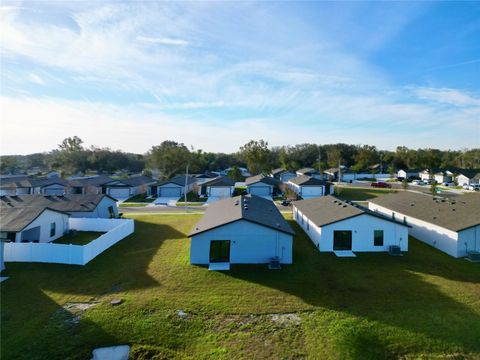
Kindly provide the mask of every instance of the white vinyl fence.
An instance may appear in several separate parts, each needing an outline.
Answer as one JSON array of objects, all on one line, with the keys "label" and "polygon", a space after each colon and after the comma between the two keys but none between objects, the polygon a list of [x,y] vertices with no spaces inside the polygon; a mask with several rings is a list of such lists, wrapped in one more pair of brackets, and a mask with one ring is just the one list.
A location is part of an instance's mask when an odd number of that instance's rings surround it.
[{"label": "white vinyl fence", "polygon": [[106,232],[96,239],[85,245],[60,244],[50,243],[4,243],[4,262],[36,262],[55,263],[79,265],[84,265],[110,247],[134,232],[134,219],[106,219],[84,218],[69,218],[69,228],[72,230]]}]

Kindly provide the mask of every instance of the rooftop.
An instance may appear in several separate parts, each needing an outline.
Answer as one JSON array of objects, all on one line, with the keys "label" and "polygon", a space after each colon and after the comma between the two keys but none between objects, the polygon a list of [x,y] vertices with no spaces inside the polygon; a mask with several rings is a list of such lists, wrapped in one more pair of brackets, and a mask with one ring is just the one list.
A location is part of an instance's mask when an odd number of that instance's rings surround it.
[{"label": "rooftop", "polygon": [[317,185],[318,186],[322,185],[324,186],[328,183],[319,179],[315,178],[305,175],[301,175],[296,177],[289,180],[289,182],[290,182],[297,185],[308,186],[313,186]]},{"label": "rooftop", "polygon": [[1,207],[0,210],[1,214],[0,219],[0,230],[7,232],[16,232],[21,231],[30,224],[47,209],[49,210],[56,211],[56,210],[50,208],[40,207],[27,207],[19,208],[5,207]]},{"label": "rooftop", "polygon": [[261,175],[251,176],[253,177],[248,177],[245,182],[247,186],[255,183],[260,182],[264,183],[268,185],[272,185],[275,186],[279,184],[281,182],[280,181],[271,177],[260,174]]}]

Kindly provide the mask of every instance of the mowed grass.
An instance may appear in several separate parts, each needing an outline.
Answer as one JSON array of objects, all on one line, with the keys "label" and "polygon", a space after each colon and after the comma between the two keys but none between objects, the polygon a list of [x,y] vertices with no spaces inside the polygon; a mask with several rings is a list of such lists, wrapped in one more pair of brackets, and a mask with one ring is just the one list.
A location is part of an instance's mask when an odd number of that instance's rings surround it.
[{"label": "mowed grass", "polygon": [[[409,253],[402,257],[390,257],[385,254],[361,254],[356,258],[337,258],[332,254],[318,252],[300,228],[292,223],[297,234],[294,243],[294,264],[279,271],[268,271],[265,266],[235,266],[229,273],[210,272],[206,268],[189,264],[189,241],[186,236],[200,215],[152,215],[136,217],[136,232],[83,267],[48,264],[7,263],[6,275],[11,278],[1,284],[1,327],[2,359],[88,359],[94,347],[126,343],[132,345],[132,359],[168,358],[211,359],[355,359],[480,358],[480,266],[461,259],[454,259],[411,238]],[[65,304],[80,302],[97,303],[83,313],[64,309]],[[188,314],[187,320],[180,318],[176,313],[180,308]],[[124,299],[122,304],[113,306],[108,303],[115,298]]]},{"label": "mowed grass", "polygon": [[96,239],[105,233],[100,232],[86,231],[74,231],[61,237],[54,241],[54,243],[63,244],[85,245]]},{"label": "mowed grass", "polygon": [[383,195],[390,193],[396,193],[398,190],[386,189],[372,189],[340,187],[336,187],[335,192],[336,196],[343,200],[354,201],[363,201],[367,200]]}]

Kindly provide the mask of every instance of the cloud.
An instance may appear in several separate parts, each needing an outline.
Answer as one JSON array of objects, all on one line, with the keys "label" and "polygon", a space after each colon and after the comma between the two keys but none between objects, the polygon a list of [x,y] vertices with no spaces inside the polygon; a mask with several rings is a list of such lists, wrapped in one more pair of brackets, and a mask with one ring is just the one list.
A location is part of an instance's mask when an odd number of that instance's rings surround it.
[{"label": "cloud", "polygon": [[44,80],[38,75],[33,73],[30,73],[28,77],[30,81],[38,85],[44,85],[46,84]]},{"label": "cloud", "polygon": [[190,44],[188,41],[180,39],[164,38],[158,38],[142,36],[137,36],[136,38],[137,40],[152,43],[164,45],[165,45],[186,46]]},{"label": "cloud", "polygon": [[476,97],[456,89],[444,88],[439,88],[424,87],[413,90],[414,92],[419,99],[437,102],[460,107],[467,106],[476,106],[480,107],[480,97]]}]

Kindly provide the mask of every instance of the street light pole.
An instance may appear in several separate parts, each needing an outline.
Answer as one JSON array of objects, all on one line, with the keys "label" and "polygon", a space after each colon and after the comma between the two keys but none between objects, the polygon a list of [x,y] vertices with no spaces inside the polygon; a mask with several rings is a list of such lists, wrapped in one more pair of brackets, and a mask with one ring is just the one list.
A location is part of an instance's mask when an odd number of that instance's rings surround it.
[{"label": "street light pole", "polygon": [[187,202],[187,198],[188,180],[188,176],[189,164],[187,164],[186,169],[185,181],[184,198],[186,212],[188,212]]}]

